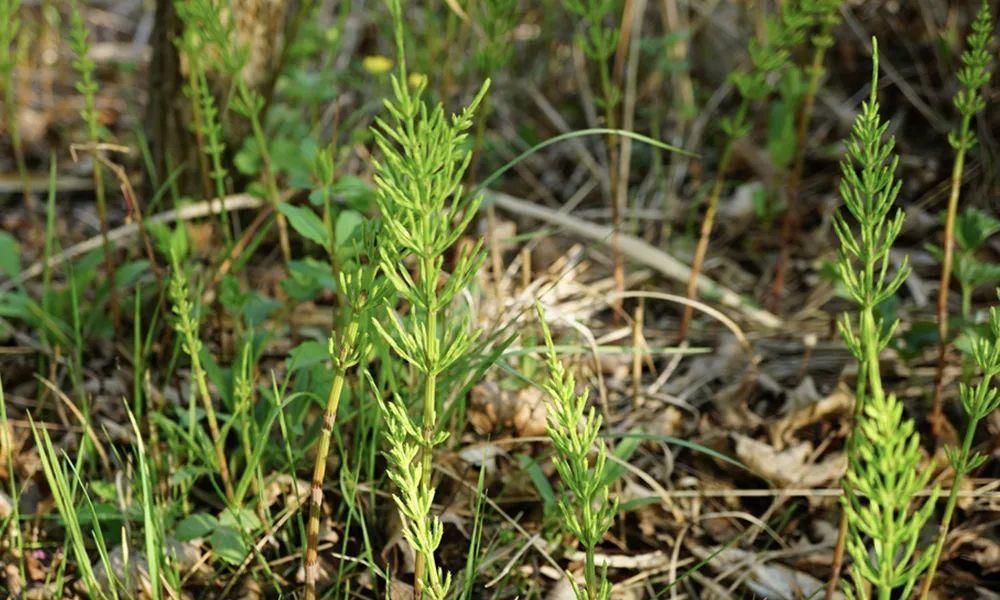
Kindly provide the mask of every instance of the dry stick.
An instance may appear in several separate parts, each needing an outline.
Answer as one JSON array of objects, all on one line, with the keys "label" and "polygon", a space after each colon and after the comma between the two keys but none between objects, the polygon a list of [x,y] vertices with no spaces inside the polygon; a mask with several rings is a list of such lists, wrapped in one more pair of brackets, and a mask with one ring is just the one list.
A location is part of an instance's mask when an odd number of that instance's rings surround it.
[{"label": "dry stick", "polygon": [[[602,226],[499,192],[487,190],[485,194],[487,202],[493,202],[503,210],[559,226],[574,234],[596,242],[605,243],[613,235],[610,227]],[[670,255],[644,241],[624,234],[621,238],[621,248],[624,255],[659,272],[663,276],[678,282],[686,282],[690,276],[691,269]],[[705,277],[699,277],[697,285],[700,293],[713,298],[720,304],[740,311],[745,318],[764,328],[777,330],[782,324],[782,320],[768,311],[755,307],[737,293]]]},{"label": "dry stick", "polygon": [[[787,185],[787,202],[781,230],[781,246],[775,268],[775,276],[772,288],[771,309],[776,311],[784,290],[785,274],[798,219],[797,209],[804,166],[806,139],[821,78],[824,71],[823,67],[827,45],[819,44],[814,47],[809,84],[804,97],[796,134],[795,161]],[[825,25],[820,37],[826,37],[829,33],[829,27]]]},{"label": "dry stick", "polygon": [[312,477],[310,510],[307,528],[307,544],[304,565],[305,583],[305,600],[315,600],[318,575],[318,548],[321,510],[323,501],[323,485],[333,428],[346,377],[346,368],[345,363],[351,350],[359,328],[358,322],[352,320],[345,335],[344,341],[339,352],[339,359],[335,363],[335,372],[323,416],[321,433]]},{"label": "dry stick", "polygon": [[[966,149],[966,145],[962,144],[958,147],[953,165],[949,198],[947,208],[944,236],[943,256],[937,306],[938,334],[938,356],[934,384],[934,391],[931,414],[929,420],[935,437],[942,433],[943,425],[942,405],[944,382],[944,371],[947,363],[948,335],[948,312],[947,307],[955,244],[954,230],[962,181]],[[971,120],[971,114],[963,115],[961,131],[968,131]]]},{"label": "dry stick", "polygon": [[[187,221],[218,213],[223,210],[231,211],[261,208],[266,201],[248,194],[236,194],[226,197],[224,204],[218,198],[159,213],[145,220],[146,225],[155,224],[166,224],[178,221]],[[19,277],[0,282],[0,292],[9,290],[43,273],[46,267],[51,268],[92,251],[101,246],[104,236],[97,236],[80,242],[45,260],[38,261],[22,271]],[[116,228],[108,232],[107,240],[114,247],[140,232],[137,223],[130,223]]]}]

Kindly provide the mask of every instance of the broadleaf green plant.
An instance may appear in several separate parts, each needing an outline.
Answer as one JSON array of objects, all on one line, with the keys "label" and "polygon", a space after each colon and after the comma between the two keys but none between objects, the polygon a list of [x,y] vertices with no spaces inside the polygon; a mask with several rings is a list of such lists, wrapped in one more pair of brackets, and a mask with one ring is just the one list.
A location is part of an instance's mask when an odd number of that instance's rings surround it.
[{"label": "broadleaf green plant", "polygon": [[[894,275],[889,273],[889,252],[903,225],[904,212],[893,207],[902,183],[895,175],[898,162],[892,137],[886,138],[888,123],[881,120],[877,98],[878,68],[877,42],[873,39],[873,70],[870,95],[856,120],[841,165],[840,194],[847,212],[837,212],[833,224],[841,245],[837,269],[850,298],[857,306],[857,323],[846,312],[838,322],[840,332],[859,365],[856,394],[855,425],[847,444],[848,468],[843,481],[844,495],[842,502],[846,524],[846,548],[853,561],[845,590],[850,598],[868,599],[868,584],[879,600],[908,596],[931,560],[930,552],[915,556],[921,530],[931,515],[938,493],[937,486],[921,507],[915,495],[927,485],[934,467],[920,468],[920,439],[912,420],[903,418],[903,404],[884,390],[879,365],[879,353],[886,348],[898,323],[885,324],[878,315],[876,306],[891,297],[902,284],[910,271],[905,259]],[[858,230],[856,234],[846,215],[850,216]]]},{"label": "broadleaf green plant", "polygon": [[611,594],[611,585],[606,576],[606,569],[598,574],[594,551],[613,524],[618,508],[617,498],[611,498],[610,486],[614,479],[607,457],[607,448],[600,436],[602,419],[593,406],[588,406],[588,392],[577,394],[575,378],[558,358],[550,330],[540,304],[536,304],[537,315],[543,331],[547,352],[548,378],[543,387],[546,397],[546,431],[555,451],[553,462],[569,495],[560,495],[557,504],[566,531],[578,539],[584,550],[585,556],[583,588],[571,579],[571,584],[578,600],[607,600]]},{"label": "broadleaf green plant", "polygon": [[954,104],[961,117],[958,129],[949,134],[949,143],[955,151],[945,223],[942,264],[937,307],[938,333],[938,360],[930,420],[935,432],[940,432],[942,424],[942,400],[948,341],[948,299],[955,246],[955,227],[964,169],[966,152],[975,144],[975,137],[971,130],[972,118],[986,107],[986,101],[983,90],[989,81],[991,57],[989,47],[994,25],[988,3],[983,0],[967,40],[967,48],[961,55],[962,66],[957,75],[961,87],[954,97]]},{"label": "broadleaf green plant", "polygon": [[[464,194],[462,180],[472,158],[467,136],[476,110],[488,90],[488,80],[467,107],[449,119],[440,103],[432,108],[421,98],[427,81],[421,80],[412,90],[408,85],[403,36],[402,11],[399,0],[388,0],[393,18],[399,66],[391,81],[393,99],[384,101],[388,119],[377,118],[373,133],[382,158],[375,161],[376,200],[382,219],[379,261],[381,271],[396,294],[410,305],[405,321],[386,305],[384,325],[380,316],[371,321],[395,354],[418,371],[423,394],[419,421],[411,418],[405,399],[397,396],[390,402],[380,403],[388,429],[390,477],[399,489],[394,497],[403,522],[403,535],[415,552],[414,597],[443,600],[450,589],[451,576],[437,566],[434,554],[442,535],[442,523],[431,514],[434,491],[432,479],[434,449],[445,441],[448,432],[440,430],[438,377],[472,350],[477,337],[468,327],[467,318],[447,318],[452,301],[468,286],[483,263],[482,241],[459,247],[449,274],[444,271],[445,254],[453,247],[475,214],[482,196]],[[415,273],[409,272],[409,261],[413,261]]]}]

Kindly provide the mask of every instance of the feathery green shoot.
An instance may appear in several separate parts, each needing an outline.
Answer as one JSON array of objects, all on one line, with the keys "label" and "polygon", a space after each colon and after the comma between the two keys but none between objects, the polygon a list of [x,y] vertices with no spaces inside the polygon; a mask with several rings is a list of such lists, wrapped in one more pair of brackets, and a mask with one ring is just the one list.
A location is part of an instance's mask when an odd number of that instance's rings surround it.
[{"label": "feathery green shoot", "polygon": [[876,315],[876,305],[892,296],[910,272],[905,260],[896,273],[889,275],[889,252],[902,227],[904,213],[893,206],[902,184],[895,176],[899,158],[894,153],[894,138],[885,136],[889,124],[880,119],[877,97],[878,73],[877,43],[873,42],[873,71],[870,96],[856,120],[841,167],[840,194],[858,232],[854,232],[844,212],[838,212],[833,222],[841,244],[837,269],[849,295],[858,307],[857,327],[846,312],[838,324],[847,345],[859,364],[855,428],[848,442],[848,469],[843,482],[845,493],[842,503],[847,522],[846,550],[852,558],[851,582],[844,587],[851,598],[868,598],[867,585],[871,584],[878,599],[889,600],[902,590],[901,597],[907,597],[930,562],[930,552],[914,557],[920,531],[932,513],[939,488],[920,506],[913,498],[928,482],[934,468],[920,469],[920,442],[912,420],[903,418],[903,406],[894,395],[883,391],[878,357],[890,340],[897,323],[885,324]]},{"label": "feathery green shoot", "polygon": [[613,524],[619,501],[610,497],[611,470],[608,465],[606,444],[600,437],[602,418],[592,406],[588,407],[588,391],[577,395],[575,378],[558,358],[553,340],[540,304],[535,305],[548,351],[547,360],[549,376],[543,387],[545,392],[547,413],[546,430],[555,450],[553,461],[563,483],[572,495],[560,496],[557,505],[567,532],[576,537],[583,546],[586,558],[584,568],[585,585],[582,587],[570,580],[578,600],[605,600],[611,597],[611,585],[606,576],[606,569],[599,574],[595,561],[595,549]]},{"label": "feathery green shoot", "polygon": [[932,407],[931,422],[936,431],[940,426],[942,418],[942,400],[948,341],[948,298],[955,252],[955,228],[966,153],[975,144],[975,137],[971,129],[971,123],[976,114],[985,109],[986,101],[983,90],[989,81],[991,57],[989,47],[994,25],[988,3],[983,0],[967,40],[967,47],[961,56],[962,65],[957,76],[961,86],[954,98],[954,104],[961,117],[958,129],[949,134],[949,143],[955,151],[945,223],[942,263],[937,309],[939,343],[938,361]]},{"label": "feathery green shoot", "polygon": [[950,524],[964,477],[987,461],[987,455],[971,450],[979,423],[1000,406],[1000,390],[993,379],[1000,374],[1000,306],[995,306],[990,309],[989,331],[987,335],[974,338],[971,344],[972,357],[982,376],[976,385],[960,384],[960,397],[962,406],[967,418],[966,428],[961,447],[947,447],[946,452],[954,473],[953,479],[937,539],[931,551],[932,558],[928,572],[921,587],[921,599],[927,599],[947,536]]},{"label": "feathery green shoot", "polygon": [[[378,270],[374,264],[356,263],[352,269],[339,271],[339,289],[343,303],[341,322],[329,339],[328,351],[332,361],[333,379],[322,418],[320,438],[314,465],[304,567],[307,599],[315,598],[319,572],[318,563],[318,549],[320,520],[323,498],[323,486],[331,439],[339,405],[349,370],[359,363],[368,344],[368,334],[373,310],[382,304],[385,287],[378,279]],[[365,237],[364,246],[369,249],[374,248],[374,233],[370,232]]]},{"label": "feathery green shoot", "polygon": [[191,298],[187,277],[181,263],[181,257],[176,249],[171,248],[172,275],[169,287],[169,294],[175,319],[174,328],[180,336],[183,349],[190,359],[192,376],[196,384],[208,424],[217,464],[227,500],[232,502],[235,496],[229,471],[223,436],[220,429],[207,382],[207,376],[201,361],[202,343],[199,336],[199,319],[197,309]]},{"label": "feathery green shoot", "polygon": [[[444,599],[450,585],[450,576],[436,566],[434,552],[441,538],[441,523],[431,515],[433,450],[447,438],[447,432],[440,431],[438,377],[472,350],[477,335],[469,331],[467,318],[447,319],[451,302],[470,283],[485,259],[481,243],[460,246],[449,274],[444,271],[445,256],[474,217],[482,196],[464,195],[462,181],[471,159],[467,136],[475,113],[488,88],[488,80],[466,109],[448,119],[441,104],[431,108],[422,98],[425,80],[411,90],[407,83],[401,8],[398,0],[388,1],[394,21],[399,67],[391,82],[394,98],[384,102],[388,119],[378,118],[372,132],[382,157],[375,162],[376,201],[382,216],[379,261],[381,272],[398,295],[410,304],[409,314],[403,321],[387,306],[385,325],[377,317],[372,322],[390,348],[422,375],[423,399],[420,421],[413,421],[402,397],[381,406],[388,425],[390,476],[400,490],[395,497],[404,523],[404,535],[416,554],[414,580],[415,598]],[[409,272],[408,261],[414,261],[415,273]]]},{"label": "feathery green shoot", "polygon": [[[71,0],[71,20],[70,45],[75,55],[72,65],[80,77],[75,89],[83,96],[84,105],[80,113],[87,127],[89,144],[97,145],[103,141],[104,131],[100,124],[96,104],[96,96],[98,85],[94,78],[95,64],[89,55],[91,47],[89,39],[89,33],[78,4],[78,0]],[[109,283],[109,301],[115,327],[119,326],[117,293],[114,284],[114,258],[108,236],[109,231],[104,183],[103,171],[100,161],[95,159],[93,163],[93,176],[98,217],[100,224],[104,255],[105,274]]]},{"label": "feathery green shoot", "polygon": [[5,117],[7,130],[10,137],[15,160],[22,184],[25,207],[30,209],[31,195],[29,187],[27,170],[19,128],[13,75],[17,60],[16,48],[21,32],[21,22],[19,16],[21,0],[0,0],[0,85],[3,89],[3,98],[6,109]]}]

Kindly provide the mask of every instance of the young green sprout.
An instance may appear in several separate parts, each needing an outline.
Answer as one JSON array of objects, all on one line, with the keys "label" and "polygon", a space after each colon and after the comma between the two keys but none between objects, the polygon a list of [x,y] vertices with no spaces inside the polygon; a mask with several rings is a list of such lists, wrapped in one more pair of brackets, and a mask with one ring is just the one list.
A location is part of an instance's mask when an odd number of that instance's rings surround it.
[{"label": "young green sprout", "polygon": [[178,251],[172,248],[171,253],[172,276],[169,287],[169,296],[173,305],[172,309],[175,316],[174,328],[181,337],[182,348],[191,361],[191,370],[205,413],[214,450],[216,463],[227,500],[231,501],[235,498],[224,445],[224,440],[219,426],[212,399],[208,387],[207,376],[201,361],[202,342],[199,336],[199,319],[197,309],[191,299],[187,278]]},{"label": "young green sprout", "polygon": [[982,376],[976,385],[960,384],[960,397],[962,406],[967,418],[967,424],[961,447],[948,447],[946,451],[954,476],[943,516],[937,541],[929,554],[933,555],[928,573],[921,587],[921,599],[927,599],[946,539],[962,482],[965,476],[987,461],[987,455],[971,450],[978,424],[1000,406],[1000,390],[993,379],[1000,374],[1000,306],[995,306],[990,309],[989,333],[971,340],[971,355]]},{"label": "young green sprout", "polygon": [[422,98],[425,82],[409,89],[406,69],[400,1],[388,1],[394,21],[399,70],[392,78],[393,99],[384,101],[389,118],[377,120],[373,133],[382,158],[375,162],[376,199],[382,218],[379,260],[382,273],[396,293],[409,304],[409,313],[403,321],[387,305],[384,319],[374,318],[372,323],[392,350],[418,372],[423,393],[420,420],[413,420],[403,397],[381,406],[388,426],[390,476],[400,491],[395,497],[404,525],[404,535],[416,554],[414,573],[414,598],[444,599],[450,585],[450,577],[436,566],[434,554],[441,537],[441,524],[431,513],[434,491],[432,483],[433,452],[448,436],[440,430],[438,377],[472,351],[477,336],[469,330],[467,318],[448,318],[452,301],[467,287],[485,260],[481,242],[459,246],[449,273],[444,270],[445,254],[453,247],[475,214],[482,197],[463,194],[462,180],[472,158],[467,139],[474,115],[488,88],[488,81],[465,109],[448,119],[441,104],[431,108]]},{"label": "young green sprout", "polygon": [[[90,57],[90,48],[89,33],[78,4],[78,0],[71,0],[71,21],[70,44],[76,57],[72,64],[80,79],[76,85],[76,89],[83,97],[84,105],[80,113],[87,127],[88,142],[93,145],[101,143],[104,137],[96,105],[96,96],[98,85],[94,78],[95,64]],[[115,328],[119,326],[119,310],[116,290],[113,283],[115,270],[114,259],[108,235],[107,211],[103,172],[100,161],[95,159],[93,163],[93,177],[97,210],[103,245],[105,272],[109,285],[109,301]]]},{"label": "young green sprout", "polygon": [[547,361],[549,376],[543,387],[545,392],[547,413],[546,430],[555,450],[553,461],[563,483],[570,493],[559,497],[558,509],[567,532],[579,540],[585,551],[584,580],[583,588],[571,579],[571,584],[578,600],[604,600],[610,597],[611,585],[606,576],[606,569],[599,574],[595,560],[595,549],[613,524],[619,501],[610,497],[610,481],[606,445],[600,437],[602,418],[591,405],[588,409],[588,392],[577,394],[574,376],[559,359],[541,305],[535,304],[548,352]]},{"label": "young green sprout", "polygon": [[[748,134],[751,126],[747,119],[749,110],[752,104],[763,99],[771,93],[774,76],[789,66],[789,49],[803,37],[803,30],[806,23],[796,12],[786,10],[781,17],[767,19],[767,38],[763,43],[753,39],[749,44],[750,68],[734,72],[731,77],[741,99],[736,112],[730,117],[723,118],[720,123],[725,139],[714,182],[710,191],[694,254],[686,291],[688,300],[696,299],[698,278],[707,253],[716,213],[736,142]],[[685,339],[693,316],[693,306],[686,305],[678,332],[679,339]]]},{"label": "young green sprout", "polygon": [[975,144],[975,137],[971,130],[971,120],[986,107],[986,101],[983,91],[990,78],[991,55],[988,47],[991,39],[994,25],[988,3],[983,0],[967,40],[967,49],[961,54],[962,66],[957,76],[961,86],[954,99],[954,104],[961,117],[958,129],[949,135],[949,142],[955,151],[949,197],[945,220],[944,242],[937,308],[939,347],[932,411],[930,419],[935,432],[940,432],[942,424],[942,400],[948,341],[948,299],[955,248],[955,227],[966,153]]},{"label": "young green sprout", "polygon": [[891,297],[902,284],[910,271],[905,260],[894,275],[889,274],[891,248],[901,229],[904,213],[893,206],[902,184],[895,176],[899,158],[893,154],[894,138],[886,138],[888,123],[881,121],[877,99],[878,73],[877,41],[873,40],[873,71],[870,96],[856,119],[841,166],[840,193],[847,212],[837,212],[833,223],[841,245],[837,269],[849,296],[857,306],[857,324],[846,312],[838,324],[847,345],[859,364],[856,398],[856,422],[847,446],[849,464],[843,483],[845,495],[842,501],[846,524],[846,550],[852,558],[851,581],[844,587],[849,597],[868,599],[867,585],[871,585],[878,600],[908,596],[931,560],[930,552],[914,557],[920,532],[933,510],[939,488],[920,507],[915,496],[928,482],[934,467],[921,469],[919,436],[911,419],[904,419],[902,403],[883,389],[879,365],[879,353],[887,347],[897,323],[885,324],[877,315],[876,306]]},{"label": "young green sprout", "polygon": [[2,95],[6,110],[6,128],[11,141],[13,153],[21,181],[25,204],[25,208],[29,210],[29,218],[34,219],[30,204],[32,199],[29,187],[27,170],[19,128],[13,76],[17,58],[16,48],[21,31],[19,13],[21,0],[0,0],[0,85],[4,91]]}]

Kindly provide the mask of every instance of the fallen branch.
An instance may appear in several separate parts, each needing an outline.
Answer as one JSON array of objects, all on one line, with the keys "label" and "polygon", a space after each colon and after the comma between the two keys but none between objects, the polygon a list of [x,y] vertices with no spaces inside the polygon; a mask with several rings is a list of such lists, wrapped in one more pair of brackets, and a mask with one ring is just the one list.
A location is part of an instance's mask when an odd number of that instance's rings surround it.
[{"label": "fallen branch", "polygon": [[[191,220],[219,213],[222,209],[223,203],[217,199],[181,207],[176,209],[159,213],[145,220],[145,226]],[[74,245],[48,259],[48,267],[51,268],[101,247],[103,237],[97,236]],[[227,211],[254,209],[264,206],[264,200],[247,194],[237,194],[225,198],[224,205]],[[45,267],[44,261],[38,261],[23,271],[17,278],[0,283],[0,291],[7,291],[41,274]],[[139,233],[138,223],[129,223],[109,231],[107,237],[109,245],[116,247]]]},{"label": "fallen branch", "polygon": [[[485,196],[487,202],[491,202],[503,210],[558,226],[578,236],[608,245],[612,236],[612,228],[595,224],[503,193],[487,190]],[[666,277],[683,284],[687,282],[691,272],[689,267],[663,251],[635,237],[624,234],[620,236],[620,250],[633,260],[657,271]],[[783,322],[774,314],[753,305],[735,292],[702,275],[698,279],[698,289],[701,296],[707,301],[716,300],[721,304],[740,311],[748,320],[768,329],[778,329]]]}]

